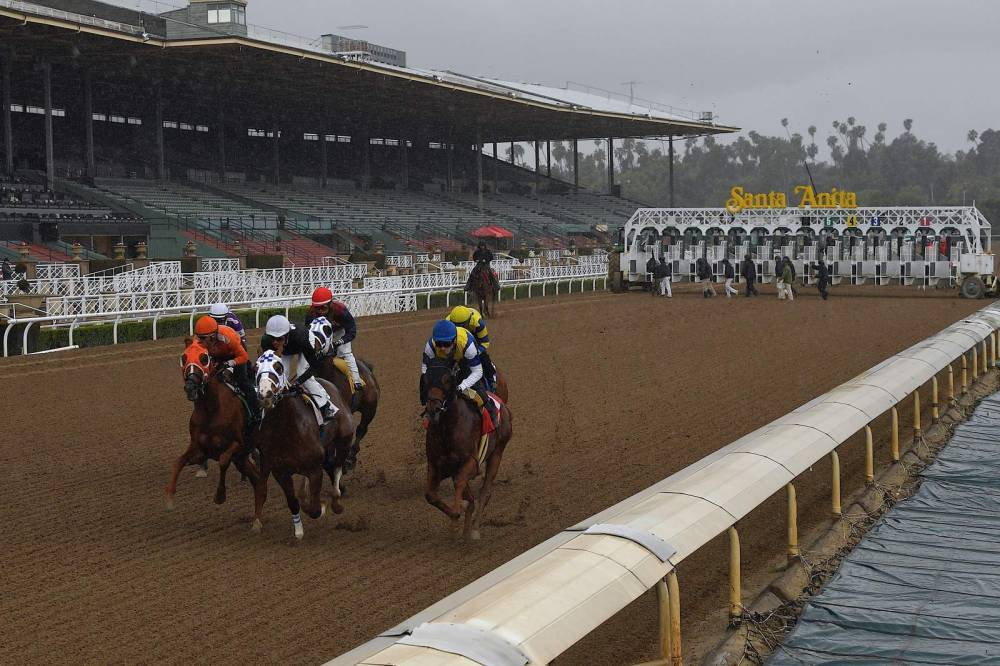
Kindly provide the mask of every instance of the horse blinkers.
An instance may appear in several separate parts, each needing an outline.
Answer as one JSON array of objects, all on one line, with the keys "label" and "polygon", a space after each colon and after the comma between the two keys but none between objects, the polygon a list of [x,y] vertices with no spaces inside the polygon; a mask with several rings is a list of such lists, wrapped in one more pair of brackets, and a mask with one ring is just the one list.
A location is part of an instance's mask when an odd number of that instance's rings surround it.
[{"label": "horse blinkers", "polygon": [[211,359],[206,351],[201,351],[195,358],[186,351],[180,358],[185,392],[189,401],[194,402],[205,392],[207,371],[211,364]]}]

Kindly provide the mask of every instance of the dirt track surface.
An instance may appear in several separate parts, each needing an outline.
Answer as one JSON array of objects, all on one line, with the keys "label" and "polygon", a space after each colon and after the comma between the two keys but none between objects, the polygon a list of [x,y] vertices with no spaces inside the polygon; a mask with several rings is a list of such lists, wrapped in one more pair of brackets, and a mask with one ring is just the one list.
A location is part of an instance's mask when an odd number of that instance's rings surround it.
[{"label": "dirt track surface", "polygon": [[[480,543],[457,542],[444,516],[423,501],[424,458],[416,389],[421,347],[438,312],[361,320],[355,350],[375,363],[384,398],[349,486],[345,515],[320,522],[305,520],[306,540],[293,547],[289,515],[277,484],[271,482],[263,535],[249,532],[252,491],[231,472],[229,499],[222,507],[211,503],[218,469],[213,462],[208,479],[196,479],[192,467],[182,473],[174,513],[164,511],[163,490],[170,465],[186,444],[190,404],[184,399],[178,367],[179,339],[1,361],[0,534],[4,560],[0,583],[0,663],[127,662],[320,663],[374,636],[566,527],[663,478],[984,305],[955,298],[801,298],[794,303],[677,295],[669,301],[634,292],[628,295],[595,294],[504,304],[502,315],[490,323],[495,359],[508,377],[515,428]],[[653,656],[654,607],[644,598],[560,659],[558,663],[627,664]],[[685,633],[724,614],[725,560],[709,548],[683,565],[680,577]],[[750,517],[742,533],[746,570],[764,567],[783,552],[784,519]],[[826,517],[825,472],[799,479],[802,530]],[[859,472],[845,459],[845,493]],[[696,656],[696,641],[688,641],[688,657]]]}]

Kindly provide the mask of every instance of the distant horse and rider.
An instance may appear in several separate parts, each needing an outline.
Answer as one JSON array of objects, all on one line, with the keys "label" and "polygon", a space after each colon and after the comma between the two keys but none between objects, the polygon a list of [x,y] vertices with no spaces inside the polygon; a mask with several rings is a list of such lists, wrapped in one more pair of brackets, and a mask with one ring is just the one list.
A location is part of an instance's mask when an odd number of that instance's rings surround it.
[{"label": "distant horse and rider", "polygon": [[483,315],[488,317],[494,314],[493,304],[497,300],[500,289],[499,281],[490,264],[494,257],[492,252],[488,249],[485,243],[481,241],[473,256],[475,264],[470,273],[465,290],[473,294],[478,308]]}]

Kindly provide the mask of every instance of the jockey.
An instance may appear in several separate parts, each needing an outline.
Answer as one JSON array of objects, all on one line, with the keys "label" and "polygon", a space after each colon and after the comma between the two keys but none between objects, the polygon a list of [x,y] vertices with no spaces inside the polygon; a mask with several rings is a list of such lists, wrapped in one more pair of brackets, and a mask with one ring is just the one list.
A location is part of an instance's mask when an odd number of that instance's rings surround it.
[{"label": "jockey", "polygon": [[350,371],[356,396],[363,392],[363,386],[357,362],[352,350],[352,342],[357,332],[355,319],[345,304],[334,300],[331,290],[325,287],[320,287],[314,290],[311,299],[311,306],[306,314],[305,325],[307,329],[313,320],[318,317],[324,317],[339,331],[335,331],[333,343],[337,356],[345,361]]},{"label": "jockey", "polygon": [[493,252],[489,250],[485,241],[481,240],[477,248],[473,254],[473,261],[477,262],[470,274],[466,291],[473,291],[472,287],[474,278],[478,275],[479,271],[486,270],[495,290],[500,288],[498,277],[489,265],[494,258]]},{"label": "jockey", "polygon": [[465,306],[455,306],[449,314],[447,320],[471,333],[478,348],[479,354],[484,370],[484,377],[488,390],[494,390],[496,382],[496,371],[488,353],[490,342],[489,336],[485,320],[478,310]]},{"label": "jockey", "polygon": [[233,379],[245,399],[252,415],[251,420],[256,418],[258,413],[257,395],[253,385],[252,373],[247,352],[237,332],[228,326],[220,325],[210,316],[201,316],[195,326],[195,333],[199,341],[206,349],[212,359],[223,363],[232,369]]},{"label": "jockey", "polygon": [[[322,414],[324,421],[328,422],[334,418],[339,410],[332,402],[324,387],[315,379],[314,373],[322,367],[322,358],[315,351],[310,343],[306,330],[295,328],[284,315],[276,315],[268,319],[261,342],[261,352],[272,350],[282,357],[282,362],[289,372],[289,378],[293,386],[301,387],[312,399]],[[294,376],[290,373],[294,364],[296,368]]]},{"label": "jockey", "polygon": [[467,369],[468,374],[459,384],[457,388],[458,392],[481,408],[485,406],[494,422],[497,423],[496,407],[486,394],[483,379],[483,369],[479,349],[466,329],[457,327],[450,320],[437,321],[433,329],[431,339],[426,343],[423,353],[421,372],[420,394],[421,404],[427,404],[427,389],[424,379],[428,364],[432,358],[449,359],[461,369]]},{"label": "jockey", "polygon": [[246,333],[243,325],[239,318],[233,313],[225,303],[216,303],[211,306],[209,316],[217,322],[221,326],[227,326],[237,333],[240,337],[243,348],[247,349]]}]

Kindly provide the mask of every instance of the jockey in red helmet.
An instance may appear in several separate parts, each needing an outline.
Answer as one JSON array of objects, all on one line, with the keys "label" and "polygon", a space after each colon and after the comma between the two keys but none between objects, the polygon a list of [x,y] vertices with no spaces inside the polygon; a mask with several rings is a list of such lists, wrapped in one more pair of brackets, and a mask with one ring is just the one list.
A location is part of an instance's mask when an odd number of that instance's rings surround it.
[{"label": "jockey in red helmet", "polygon": [[311,299],[311,306],[306,316],[305,323],[306,331],[314,318],[325,317],[335,328],[333,344],[336,351],[336,355],[345,361],[350,371],[355,390],[355,395],[359,396],[363,391],[363,386],[356,359],[352,351],[352,344],[357,332],[355,319],[345,304],[334,300],[332,292],[329,288],[321,287],[314,290]]}]

